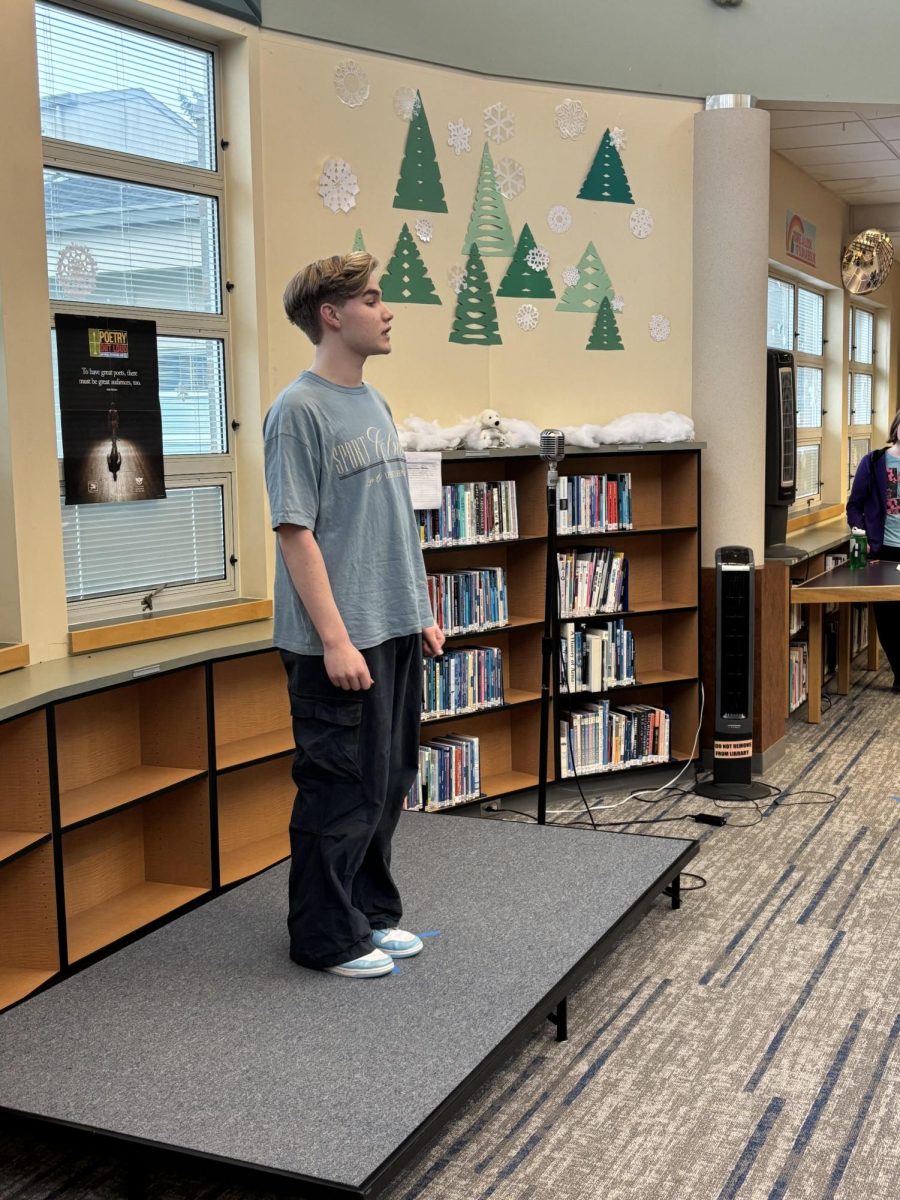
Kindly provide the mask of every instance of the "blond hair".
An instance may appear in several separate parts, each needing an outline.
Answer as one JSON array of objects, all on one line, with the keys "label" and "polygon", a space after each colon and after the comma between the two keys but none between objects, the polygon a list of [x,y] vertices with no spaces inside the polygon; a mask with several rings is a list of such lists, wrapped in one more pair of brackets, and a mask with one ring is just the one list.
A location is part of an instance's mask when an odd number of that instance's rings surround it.
[{"label": "blond hair", "polygon": [[314,261],[295,274],[285,288],[283,302],[286,314],[290,322],[300,328],[316,346],[320,343],[322,336],[320,309],[324,303],[339,304],[361,295],[378,263],[371,255],[362,250]]}]

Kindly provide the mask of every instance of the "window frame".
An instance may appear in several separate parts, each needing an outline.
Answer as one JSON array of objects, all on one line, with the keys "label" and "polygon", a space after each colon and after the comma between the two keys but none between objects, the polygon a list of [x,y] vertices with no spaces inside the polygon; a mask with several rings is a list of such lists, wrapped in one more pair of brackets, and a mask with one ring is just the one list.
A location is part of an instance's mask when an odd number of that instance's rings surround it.
[{"label": "window frame", "polygon": [[[854,300],[848,306],[847,375],[848,392],[847,397],[847,459],[848,485],[852,486],[854,472],[851,470],[852,442],[856,439],[867,439],[871,451],[876,400],[876,387],[878,380],[878,312]],[[872,322],[872,359],[870,363],[859,362],[854,358],[856,329],[856,316],[860,312],[866,314]],[[867,376],[870,381],[871,408],[869,423],[854,423],[855,410],[853,403],[853,381],[855,375]]]},{"label": "window frame", "polygon": [[[798,423],[796,431],[796,443],[798,452],[802,447],[814,445],[818,447],[817,489],[815,493],[795,500],[789,510],[789,515],[797,515],[821,504],[824,484],[823,471],[825,433],[825,406],[827,362],[826,351],[828,340],[826,333],[829,298],[827,290],[781,274],[770,268],[767,278],[792,289],[793,295],[793,328],[791,332],[791,351],[794,357],[795,377],[795,397],[799,397],[799,388],[796,381],[800,369],[804,367],[821,371],[822,393],[821,421],[819,425],[802,427]],[[817,356],[799,350],[799,291],[809,292],[822,300],[822,319],[821,326],[822,354]],[[795,417],[799,401],[795,398]]]},{"label": "window frame", "polygon": [[[204,312],[99,304],[86,300],[55,300],[48,297],[51,331],[55,326],[55,313],[94,315],[97,311],[124,318],[154,320],[160,337],[185,337],[219,339],[223,346],[223,381],[226,448],[223,453],[204,455],[168,455],[164,457],[165,487],[223,486],[223,541],[225,549],[225,579],[206,583],[174,585],[153,598],[153,612],[164,612],[234,599],[240,594],[236,532],[236,480],[231,393],[232,368],[230,319],[228,311],[227,214],[224,156],[219,140],[222,123],[222,69],[218,46],[165,28],[68,0],[45,0],[49,5],[200,50],[212,55],[212,110],[215,132],[213,143],[215,164],[208,169],[52,138],[42,138],[42,167],[148,186],[154,186],[212,198],[216,208],[220,312]],[[146,591],[130,591],[89,599],[66,601],[70,627],[102,620],[140,616]],[[63,463],[59,460],[60,495],[63,495]]]}]

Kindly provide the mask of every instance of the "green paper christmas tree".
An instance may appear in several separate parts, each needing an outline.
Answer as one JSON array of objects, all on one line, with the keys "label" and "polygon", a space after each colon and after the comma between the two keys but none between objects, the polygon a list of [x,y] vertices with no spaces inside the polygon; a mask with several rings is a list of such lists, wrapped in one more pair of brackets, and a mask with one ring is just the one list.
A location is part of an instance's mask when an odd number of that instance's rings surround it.
[{"label": "green paper christmas tree", "polygon": [[545,298],[555,298],[555,291],[546,269],[534,269],[527,263],[527,255],[536,244],[527,222],[523,228],[514,252],[513,258],[498,288],[497,295],[506,297]]},{"label": "green paper christmas tree", "polygon": [[364,242],[361,228],[357,228],[354,238],[353,244],[351,248],[351,252],[367,252]]},{"label": "green paper christmas tree", "polygon": [[612,307],[608,298],[604,296],[600,305],[586,349],[591,350],[624,350]]},{"label": "green paper christmas tree", "polygon": [[392,207],[435,212],[448,212],[440,172],[435,153],[435,148],[420,95],[417,92],[417,102],[409,128],[394,199]]},{"label": "green paper christmas tree", "polygon": [[392,303],[441,304],[408,225],[404,223],[393,254],[380,281],[383,300]]},{"label": "green paper christmas tree", "polygon": [[629,183],[618,151],[612,142],[609,128],[603,137],[589,172],[577,197],[589,200],[630,204],[634,203]]},{"label": "green paper christmas tree", "polygon": [[472,212],[462,252],[466,254],[473,243],[477,245],[482,257],[493,256],[511,257],[514,249],[514,240],[502,196],[497,185],[493,163],[488,145],[485,143],[481,161]]},{"label": "green paper christmas tree", "polygon": [[494,298],[488,277],[477,245],[473,242],[470,248],[466,265],[466,285],[459,293],[452,330],[448,341],[461,344],[501,345]]},{"label": "green paper christmas tree", "polygon": [[596,313],[604,296],[612,300],[614,291],[610,278],[592,242],[587,247],[578,264],[579,279],[577,283],[567,287],[556,309],[565,312],[589,312]]}]

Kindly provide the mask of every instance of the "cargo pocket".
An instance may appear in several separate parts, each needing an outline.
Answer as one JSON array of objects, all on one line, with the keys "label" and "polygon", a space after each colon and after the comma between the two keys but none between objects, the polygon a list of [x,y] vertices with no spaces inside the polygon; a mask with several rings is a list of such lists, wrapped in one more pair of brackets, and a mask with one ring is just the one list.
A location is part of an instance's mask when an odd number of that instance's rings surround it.
[{"label": "cargo pocket", "polygon": [[362,701],[335,702],[312,698],[302,698],[291,692],[290,697],[295,739],[303,760],[302,769],[305,774],[327,779],[342,780],[362,778],[359,743]]}]

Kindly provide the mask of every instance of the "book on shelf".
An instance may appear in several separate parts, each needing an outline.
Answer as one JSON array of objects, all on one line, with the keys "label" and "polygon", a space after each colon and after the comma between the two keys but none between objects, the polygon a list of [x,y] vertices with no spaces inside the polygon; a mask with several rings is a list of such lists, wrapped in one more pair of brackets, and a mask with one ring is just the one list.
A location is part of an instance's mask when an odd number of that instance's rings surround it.
[{"label": "book on shelf", "polygon": [[449,734],[432,738],[420,745],[418,775],[404,802],[404,808],[431,811],[477,800],[481,794],[480,759],[480,745],[478,737]]},{"label": "book on shelf", "polygon": [[794,642],[789,647],[789,711],[793,711],[808,699],[808,644],[804,642]]},{"label": "book on shelf", "polygon": [[461,714],[502,705],[504,701],[501,648],[488,646],[457,647],[438,658],[425,659],[423,666],[424,681],[422,721]]},{"label": "book on shelf", "polygon": [[557,552],[561,619],[624,611],[627,607],[627,561],[623,552],[606,547],[575,548]]},{"label": "book on shelf", "polygon": [[467,482],[446,484],[442,486],[441,508],[415,510],[421,545],[425,548],[473,544],[514,539],[519,537],[517,512],[516,485],[514,479],[489,482]]},{"label": "book on shelf", "polygon": [[556,496],[557,518],[557,531],[560,535],[615,532],[632,529],[631,504],[631,472],[597,475],[560,475]]},{"label": "book on shelf", "polygon": [[868,609],[866,604],[859,604],[853,603],[851,607],[851,658],[868,648]]},{"label": "book on shelf", "polygon": [[611,706],[608,700],[604,699],[569,711],[560,724],[561,777],[571,777],[576,774],[603,772],[638,766],[654,765],[671,761],[671,716],[668,710],[651,705],[637,704]]},{"label": "book on shelf", "polygon": [[506,572],[502,567],[489,567],[478,570],[457,571],[426,575],[428,592],[436,622],[447,636],[455,636],[508,625],[509,619]]},{"label": "book on shelf", "polygon": [[599,628],[594,628],[572,621],[561,622],[560,655],[560,683],[570,694],[578,691],[599,692],[618,687],[629,686],[635,684],[633,633],[625,628],[622,618],[610,622]]},{"label": "book on shelf", "polygon": [[797,634],[802,630],[803,626],[802,606],[798,604],[790,604],[790,621],[789,636],[793,636]]}]

